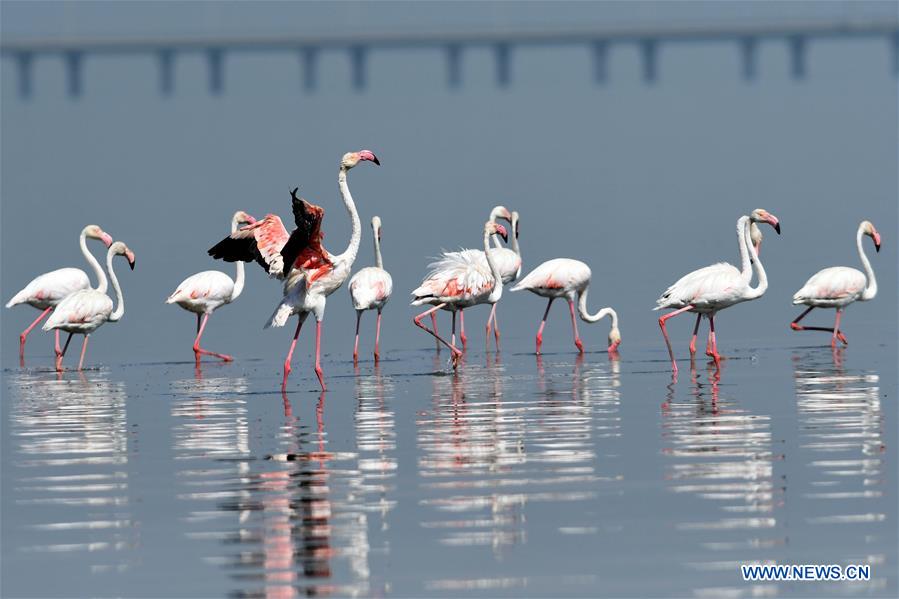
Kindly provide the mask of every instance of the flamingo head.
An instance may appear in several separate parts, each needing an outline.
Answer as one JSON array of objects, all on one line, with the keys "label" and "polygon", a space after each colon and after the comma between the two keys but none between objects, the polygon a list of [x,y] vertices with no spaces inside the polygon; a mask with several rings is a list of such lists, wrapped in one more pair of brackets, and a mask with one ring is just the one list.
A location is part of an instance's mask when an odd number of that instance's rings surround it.
[{"label": "flamingo head", "polygon": [[370,161],[380,166],[380,162],[374,153],[368,150],[361,150],[356,152],[351,152],[344,154],[341,160],[341,168],[348,170],[356,166],[361,161]]},{"label": "flamingo head", "polygon": [[501,218],[511,223],[512,215],[510,211],[506,207],[501,205],[496,205],[491,211],[489,218],[489,220],[494,221]]},{"label": "flamingo head", "polygon": [[110,246],[109,251],[115,255],[122,255],[126,257],[129,263],[131,270],[134,270],[135,264],[135,254],[130,250],[126,244],[120,241],[117,241]]},{"label": "flamingo head", "polygon": [[750,220],[754,223],[766,223],[771,225],[779,235],[781,232],[779,221],[776,216],[763,209],[754,209],[750,216]]},{"label": "flamingo head", "polygon": [[607,350],[611,353],[616,351],[621,342],[621,335],[619,330],[617,326],[613,326],[609,333],[608,338],[609,345]]},{"label": "flamingo head", "polygon": [[863,233],[869,236],[873,239],[875,246],[876,251],[879,252],[881,244],[881,237],[874,226],[871,222],[866,220],[862,222],[861,226]]},{"label": "flamingo head", "polygon": [[488,235],[498,234],[504,241],[508,241],[508,234],[506,228],[502,225],[498,223],[492,221],[488,221],[485,225],[485,233]]},{"label": "flamingo head", "polygon": [[98,239],[102,241],[108,249],[113,242],[112,237],[101,229],[98,225],[89,225],[84,228],[83,233],[87,238]]},{"label": "flamingo head", "polygon": [[381,239],[381,233],[382,225],[381,220],[379,216],[373,216],[371,222],[373,233],[380,242]]},{"label": "flamingo head", "polygon": [[250,224],[253,224],[257,221],[254,217],[243,211],[238,211],[234,213],[232,220],[234,222],[239,226],[242,226]]}]

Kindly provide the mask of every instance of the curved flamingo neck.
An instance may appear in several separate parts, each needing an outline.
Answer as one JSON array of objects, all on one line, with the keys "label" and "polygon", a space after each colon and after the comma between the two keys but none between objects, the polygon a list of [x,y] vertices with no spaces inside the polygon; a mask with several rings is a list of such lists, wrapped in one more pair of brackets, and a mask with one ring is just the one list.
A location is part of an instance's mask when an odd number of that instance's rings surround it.
[{"label": "curved flamingo neck", "polygon": [[876,296],[878,289],[876,280],[873,269],[863,249],[863,241],[864,231],[862,226],[860,226],[857,233],[856,243],[860,259],[863,265],[866,278],[866,286],[860,298],[863,302],[872,299]]},{"label": "curved flamingo neck", "polygon": [[612,324],[613,329],[618,327],[618,319],[616,311],[610,307],[603,308],[591,315],[587,310],[587,299],[589,288],[585,287],[579,292],[578,305],[578,312],[581,319],[586,322],[590,323],[594,323],[609,315],[611,316]]},{"label": "curved flamingo neck", "polygon": [[94,255],[88,250],[86,240],[86,231],[82,231],[79,240],[79,244],[83,255],[88,263],[92,268],[97,278],[98,282],[96,290],[102,293],[106,293],[108,286],[107,278],[100,264]]},{"label": "curved flamingo neck", "polygon": [[744,215],[739,218],[737,222],[737,231],[741,262],[741,278],[745,285],[749,286],[752,276],[752,266],[749,252],[747,246],[747,230],[749,226],[750,217]]},{"label": "curved flamingo neck", "polygon": [[490,235],[485,227],[483,240],[485,257],[494,280],[494,285],[488,297],[488,303],[495,303],[501,298],[503,289],[502,278],[499,268],[490,250]]},{"label": "curved flamingo neck", "polygon": [[107,254],[106,264],[113,288],[116,294],[116,306],[114,310],[109,316],[108,321],[113,322],[120,320],[124,314],[125,309],[122,291],[117,278],[113,269],[113,257],[116,255],[113,249],[110,249]]},{"label": "curved flamingo neck", "polygon": [[347,182],[347,169],[342,165],[339,171],[338,180],[340,192],[348,213],[351,219],[352,227],[352,231],[350,240],[346,250],[335,259],[346,262],[350,265],[353,264],[357,256],[361,239],[361,223],[351,194]]},{"label": "curved flamingo neck", "polygon": [[[233,301],[239,297],[243,290],[245,283],[245,263],[240,260],[236,260],[236,270],[233,289],[228,301]],[[237,218],[232,218],[231,231],[232,234],[237,231],[239,223]]]},{"label": "curved flamingo neck", "polygon": [[752,244],[745,232],[749,230],[748,224],[745,226],[743,239],[744,245],[743,249],[751,255],[751,261],[759,280],[758,285],[754,288],[749,285],[749,280],[747,280],[747,291],[745,295],[745,299],[754,299],[760,297],[766,292],[768,285],[768,281],[766,273],[755,247]]}]

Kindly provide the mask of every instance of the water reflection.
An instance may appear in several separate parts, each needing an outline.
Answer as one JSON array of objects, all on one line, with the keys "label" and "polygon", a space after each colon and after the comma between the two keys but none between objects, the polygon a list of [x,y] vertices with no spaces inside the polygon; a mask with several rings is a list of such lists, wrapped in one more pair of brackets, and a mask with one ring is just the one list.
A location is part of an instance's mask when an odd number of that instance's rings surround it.
[{"label": "water reflection", "polygon": [[83,553],[91,572],[122,571],[130,565],[127,551],[137,544],[137,528],[131,516],[128,473],[128,430],[126,414],[126,391],[123,383],[110,381],[105,372],[95,372],[70,380],[47,373],[21,372],[7,375],[9,394],[5,400],[11,401],[10,432],[15,456],[11,461],[15,467],[4,472],[4,483],[12,486],[17,519],[3,522],[7,529],[24,528],[31,532],[18,536],[28,541],[17,548],[22,552]]},{"label": "water reflection", "polygon": [[[737,578],[740,564],[763,563],[769,560],[773,549],[785,545],[788,538],[777,514],[783,503],[783,485],[774,475],[774,461],[784,457],[772,452],[771,418],[743,408],[727,387],[722,396],[722,378],[726,368],[709,364],[704,371],[698,371],[691,363],[689,398],[676,398],[676,387],[672,384],[662,408],[662,452],[668,459],[665,475],[669,492],[685,497],[688,516],[676,516],[679,501],[671,505],[676,529],[682,539],[683,555],[690,556],[684,564],[687,569],[702,572],[702,579],[707,582],[717,579],[713,573],[718,572],[722,581],[732,584]],[[774,585],[748,585],[740,579],[737,585],[692,590],[698,594],[767,594],[777,591]]]},{"label": "water reflection", "polygon": [[[886,539],[893,538],[895,527],[884,523],[887,519],[884,492],[887,478],[893,473],[884,473],[885,440],[883,435],[884,417],[881,407],[879,376],[874,370],[853,370],[844,368],[844,349],[816,348],[792,355],[799,422],[798,455],[804,467],[799,474],[799,488],[805,501],[802,517],[811,527],[809,535],[816,538],[820,534],[839,535],[839,547],[832,545],[822,547],[812,539],[797,539],[809,552],[811,558],[827,559],[827,563],[868,563],[875,574],[887,556],[871,547],[882,547]],[[883,588],[887,579],[882,574],[865,583],[847,583],[843,590],[862,591]]]},{"label": "water reflection", "polygon": [[[566,535],[597,534],[599,523],[589,516],[589,502],[614,489],[623,474],[613,442],[620,434],[620,387],[618,363],[585,365],[580,357],[573,365],[567,356],[563,359],[540,358],[538,379],[518,380],[507,374],[501,362],[488,360],[484,367],[470,361],[458,375],[432,377],[431,408],[420,413],[416,422],[419,448],[418,469],[423,497],[419,503],[428,508],[421,524],[442,546],[463,548],[488,547],[496,561],[502,561],[514,546],[529,543],[528,506],[545,503],[557,507],[557,529],[548,532],[559,542],[570,542]],[[487,578],[479,577],[426,581],[427,590],[495,589],[528,585],[528,578]],[[483,571],[471,574],[494,574],[494,568],[486,562]],[[577,502],[577,507],[564,507]]]},{"label": "water reflection", "polygon": [[[265,434],[264,446],[276,450],[273,454],[254,456],[249,446],[245,380],[237,378],[187,380],[174,384],[177,398],[173,407],[175,446],[180,460],[203,460],[179,473],[189,491],[179,497],[201,503],[191,511],[189,537],[202,541],[217,541],[205,560],[226,569],[235,584],[234,596],[289,597],[299,595],[363,595],[387,593],[387,583],[372,581],[371,553],[387,554],[389,547],[384,534],[379,545],[371,544],[369,514],[376,514],[378,530],[388,530],[388,515],[395,505],[393,480],[396,468],[394,418],[390,406],[394,385],[378,373],[357,379],[356,431],[358,452],[330,452],[326,424],[326,396],[322,393],[308,422],[296,415],[288,395],[279,400],[280,423]],[[273,406],[270,397],[254,399],[266,402],[267,414]],[[210,468],[210,458],[219,465]]]}]

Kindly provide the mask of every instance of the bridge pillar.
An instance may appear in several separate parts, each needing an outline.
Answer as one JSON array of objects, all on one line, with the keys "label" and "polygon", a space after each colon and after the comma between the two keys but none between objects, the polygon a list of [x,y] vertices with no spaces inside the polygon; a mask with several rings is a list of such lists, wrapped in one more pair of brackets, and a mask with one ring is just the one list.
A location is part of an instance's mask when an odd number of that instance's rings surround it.
[{"label": "bridge pillar", "polygon": [[81,51],[67,51],[65,55],[65,60],[67,76],[67,87],[69,96],[75,98],[80,97],[82,90],[82,85],[81,76],[83,55]]},{"label": "bridge pillar", "polygon": [[16,55],[19,93],[20,97],[27,99],[31,97],[33,89],[32,84],[32,75],[33,55],[29,52],[21,52]]},{"label": "bridge pillar", "polygon": [[789,38],[790,53],[791,61],[791,73],[794,79],[804,79],[806,72],[806,66],[805,62],[806,54],[806,41],[805,37],[796,35]]},{"label": "bridge pillar", "polygon": [[366,74],[367,52],[365,47],[359,45],[351,47],[350,52],[352,71],[352,84],[355,91],[360,92],[364,90],[366,86]]},{"label": "bridge pillar", "polygon": [[496,69],[497,84],[501,87],[508,87],[511,80],[511,49],[508,43],[501,42],[494,45],[494,49]]},{"label": "bridge pillar", "polygon": [[447,82],[449,87],[455,89],[460,88],[462,81],[462,48],[460,44],[451,44],[446,47],[447,69]]},{"label": "bridge pillar", "polygon": [[209,69],[209,89],[211,94],[216,95],[220,95],[224,89],[224,51],[220,48],[211,48],[207,50],[207,58]]},{"label": "bridge pillar", "polygon": [[158,52],[159,78],[159,83],[160,93],[165,96],[170,96],[174,90],[174,66],[175,52],[169,49],[163,49]]},{"label": "bridge pillar", "polygon": [[317,81],[318,49],[312,46],[301,49],[300,54],[302,65],[302,77],[303,87],[307,92],[311,92],[315,90],[317,86]]},{"label": "bridge pillar", "polygon": [[755,80],[757,73],[757,48],[758,44],[756,38],[748,37],[741,40],[740,45],[741,55],[742,75],[745,80],[750,81]]},{"label": "bridge pillar", "polygon": [[655,82],[657,78],[657,67],[658,41],[654,39],[646,39],[641,42],[641,49],[643,64],[643,75],[646,82],[651,84]]},{"label": "bridge pillar", "polygon": [[594,77],[597,84],[602,84],[606,82],[608,78],[608,53],[609,43],[605,40],[598,40],[593,43]]}]

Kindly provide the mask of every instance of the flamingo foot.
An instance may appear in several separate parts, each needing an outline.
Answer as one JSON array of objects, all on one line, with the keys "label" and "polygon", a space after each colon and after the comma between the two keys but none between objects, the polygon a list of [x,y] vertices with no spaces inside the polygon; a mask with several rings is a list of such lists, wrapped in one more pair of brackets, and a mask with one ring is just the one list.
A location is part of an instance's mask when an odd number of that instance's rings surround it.
[{"label": "flamingo foot", "polygon": [[695,336],[691,341],[690,346],[689,344],[689,349],[691,356],[696,354],[696,343]]},{"label": "flamingo foot", "polygon": [[576,338],[575,340],[575,344],[579,352],[579,353],[583,354],[584,353],[584,349],[583,344],[580,338]]},{"label": "flamingo foot", "polygon": [[373,354],[374,359],[375,363],[378,363],[380,359],[380,355],[378,351],[376,350]]},{"label": "flamingo foot", "polygon": [[804,330],[803,326],[798,324],[795,322],[791,322],[790,325],[791,329],[795,331],[799,331]]},{"label": "flamingo foot", "polygon": [[536,338],[536,355],[540,355],[541,353],[542,341],[542,334],[538,334]]}]

